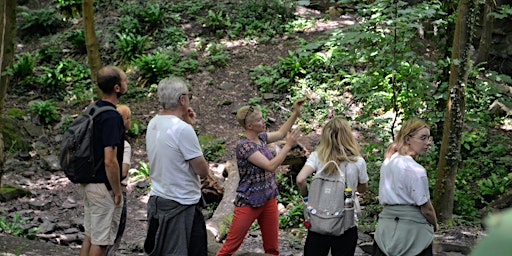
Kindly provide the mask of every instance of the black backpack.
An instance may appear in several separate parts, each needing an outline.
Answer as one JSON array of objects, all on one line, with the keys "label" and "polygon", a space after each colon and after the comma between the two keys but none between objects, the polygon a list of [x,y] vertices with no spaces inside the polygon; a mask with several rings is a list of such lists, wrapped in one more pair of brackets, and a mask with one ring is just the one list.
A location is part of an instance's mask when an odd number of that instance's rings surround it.
[{"label": "black backpack", "polygon": [[[94,160],[94,138],[93,119],[100,114],[106,111],[116,111],[116,109],[110,106],[99,107],[94,102],[87,107],[84,113],[77,117],[65,133],[61,142],[60,164],[62,169],[71,182],[76,183],[90,183],[93,181],[101,162]],[[94,164],[98,162],[97,166]]]}]

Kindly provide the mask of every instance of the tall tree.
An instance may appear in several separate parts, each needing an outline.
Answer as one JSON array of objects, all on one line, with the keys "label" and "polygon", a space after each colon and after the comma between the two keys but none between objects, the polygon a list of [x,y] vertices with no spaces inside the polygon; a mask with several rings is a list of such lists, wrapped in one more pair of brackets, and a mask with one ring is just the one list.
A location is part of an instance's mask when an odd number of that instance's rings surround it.
[{"label": "tall tree", "polygon": [[[101,60],[99,53],[99,47],[98,42],[96,36],[94,22],[94,10],[93,8],[94,0],[83,0],[83,17],[85,37],[87,53],[88,63],[90,68],[91,74],[91,80],[94,86],[97,81],[97,72],[101,69],[102,65]],[[101,91],[95,87],[96,96],[101,97]]]},{"label": "tall tree", "polygon": [[465,103],[465,91],[470,67],[471,41],[471,36],[476,16],[477,0],[461,0],[459,4],[457,18],[455,24],[455,32],[453,41],[449,83],[448,94],[448,98],[445,115],[442,141],[437,169],[437,178],[434,193],[434,205],[438,218],[442,223],[452,219],[455,184],[456,175],[460,157],[462,131],[464,123]]},{"label": "tall tree", "polygon": [[477,54],[477,58],[476,63],[487,62],[489,55],[491,45],[492,41],[492,36],[494,25],[494,16],[490,15],[490,13],[494,12],[495,8],[496,8],[496,4],[495,0],[485,0],[485,3],[483,15],[482,34],[480,38],[479,48]]},{"label": "tall tree", "polygon": [[[10,77],[9,72],[6,72],[13,62],[15,50],[15,39],[16,17],[16,10],[17,0],[0,0],[0,52],[0,120],[3,116],[4,101],[6,95]],[[3,137],[2,135],[4,122],[0,122],[0,188],[2,185],[3,167],[5,160],[5,155]]]}]

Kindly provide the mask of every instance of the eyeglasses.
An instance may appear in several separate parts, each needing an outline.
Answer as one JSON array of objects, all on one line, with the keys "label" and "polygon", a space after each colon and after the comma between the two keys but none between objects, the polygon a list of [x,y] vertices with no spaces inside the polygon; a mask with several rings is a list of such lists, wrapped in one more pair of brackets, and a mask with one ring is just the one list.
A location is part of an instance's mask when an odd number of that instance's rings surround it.
[{"label": "eyeglasses", "polygon": [[413,138],[420,140],[424,142],[432,142],[432,137],[430,136],[425,135],[420,137],[416,137],[409,135],[412,139]]},{"label": "eyeglasses", "polygon": [[179,96],[188,95],[188,99],[191,100],[193,95],[192,93],[183,93]]},{"label": "eyeglasses", "polygon": [[253,106],[249,106],[249,108],[244,117],[243,121],[244,127],[246,123],[246,119],[249,114],[250,113],[254,112],[254,108]]}]

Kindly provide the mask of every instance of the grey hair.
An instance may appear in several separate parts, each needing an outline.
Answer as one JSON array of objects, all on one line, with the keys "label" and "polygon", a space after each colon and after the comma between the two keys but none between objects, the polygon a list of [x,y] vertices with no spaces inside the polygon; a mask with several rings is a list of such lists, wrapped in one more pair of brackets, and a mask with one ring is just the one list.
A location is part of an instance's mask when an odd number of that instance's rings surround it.
[{"label": "grey hair", "polygon": [[178,102],[181,95],[188,92],[188,84],[183,78],[179,77],[169,77],[160,81],[158,85],[158,95],[159,101],[161,105],[164,109],[173,109],[178,107]]}]

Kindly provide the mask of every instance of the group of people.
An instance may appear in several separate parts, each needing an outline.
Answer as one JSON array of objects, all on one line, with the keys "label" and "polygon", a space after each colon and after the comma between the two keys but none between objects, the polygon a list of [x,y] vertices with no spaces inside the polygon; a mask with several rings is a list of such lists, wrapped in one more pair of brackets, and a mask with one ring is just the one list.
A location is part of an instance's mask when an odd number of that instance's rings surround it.
[{"label": "group of people", "polygon": [[[208,255],[205,221],[200,209],[203,203],[200,179],[208,176],[209,166],[205,159],[193,126],[196,121],[196,114],[190,106],[191,94],[187,81],[177,76],[160,80],[157,91],[161,110],[148,124],[146,136],[146,146],[150,167],[151,187],[147,204],[147,234],[144,245],[144,252],[148,255]],[[302,98],[294,103],[291,115],[277,131],[266,132],[266,120],[257,106],[244,106],[237,111],[236,118],[243,131],[235,149],[240,180],[236,192],[234,213],[226,239],[217,255],[233,255],[239,248],[252,224],[256,219],[261,231],[265,254],[279,255],[279,212],[276,198],[279,194],[276,171],[302,135],[298,130],[291,130],[300,113],[304,102]],[[431,204],[426,171],[415,159],[428,150],[431,136],[429,128],[422,120],[412,119],[404,122],[394,142],[388,147],[381,169],[379,189],[379,199],[383,209],[379,216],[375,237],[375,255],[432,255],[433,234],[438,228],[435,211]],[[126,195],[122,180],[126,179],[130,161],[131,148],[124,138],[125,131],[130,125],[130,111],[126,105],[118,105],[119,113],[108,111],[101,114],[94,121],[95,156],[103,162],[96,183],[82,184],[81,189],[84,200],[84,220],[85,236],[79,255],[109,255],[118,247],[126,218]],[[296,179],[302,197],[308,196],[308,178],[330,161],[346,165],[346,186],[359,193],[364,193],[368,188],[368,176],[365,163],[348,121],[340,116],[335,116],[324,125],[317,149],[310,155]],[[354,255],[358,239],[357,220],[359,212],[354,211],[354,228],[347,229],[341,236],[322,235],[308,230],[303,255]],[[120,96],[128,91],[126,74],[120,68],[109,66],[98,71],[98,85],[103,93],[102,99],[96,101],[97,106],[117,105]],[[286,139],[285,145],[274,156],[267,144]]]}]

